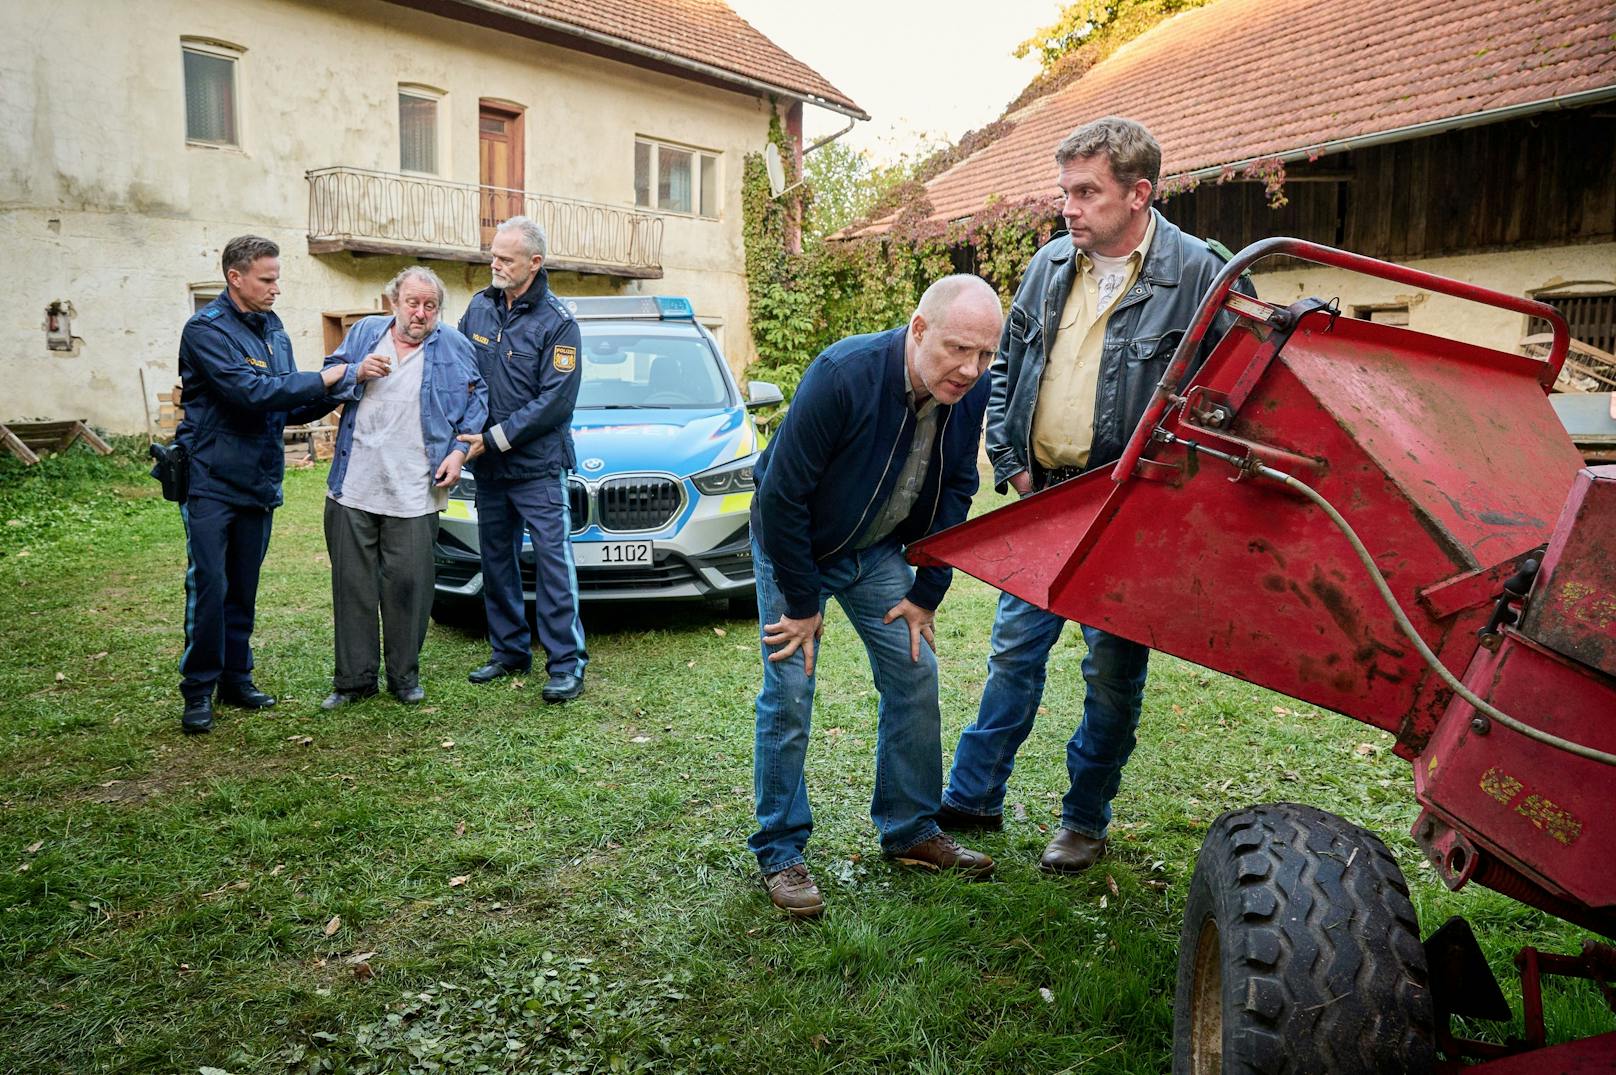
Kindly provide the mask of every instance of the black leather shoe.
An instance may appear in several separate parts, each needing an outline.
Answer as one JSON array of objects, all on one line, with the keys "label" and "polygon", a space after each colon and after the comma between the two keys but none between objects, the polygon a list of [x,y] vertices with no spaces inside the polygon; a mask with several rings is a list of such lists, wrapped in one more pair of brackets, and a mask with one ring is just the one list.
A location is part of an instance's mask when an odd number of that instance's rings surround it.
[{"label": "black leather shoe", "polygon": [[422,687],[416,685],[406,688],[391,690],[392,694],[399,703],[407,705],[416,705],[425,700],[425,693]]},{"label": "black leather shoe", "polygon": [[542,698],[549,703],[559,703],[577,698],[583,691],[583,677],[579,675],[561,673],[549,677],[542,691]]},{"label": "black leather shoe", "polygon": [[1046,872],[1055,873],[1079,873],[1091,867],[1105,852],[1107,841],[1103,839],[1092,839],[1062,826],[1050,842],[1040,858],[1040,868]]},{"label": "black leather shoe", "polygon": [[374,696],[378,692],[373,686],[363,690],[333,690],[321,703],[321,710],[330,711]]},{"label": "black leather shoe", "polygon": [[946,831],[952,833],[978,831],[1000,831],[1003,826],[1003,814],[979,815],[955,809],[945,802],[940,807],[935,816],[936,823]]},{"label": "black leather shoe", "polygon": [[186,734],[205,734],[211,731],[213,724],[213,714],[211,697],[195,701],[187,701],[181,717],[182,731]]},{"label": "black leather shoe", "polygon": [[491,661],[469,673],[468,679],[471,683],[480,684],[491,682],[502,677],[526,674],[531,666],[511,666],[495,660]]},{"label": "black leather shoe", "polygon": [[222,703],[246,710],[259,710],[275,707],[277,699],[256,687],[250,680],[244,683],[227,685],[221,683],[218,690],[219,699]]}]

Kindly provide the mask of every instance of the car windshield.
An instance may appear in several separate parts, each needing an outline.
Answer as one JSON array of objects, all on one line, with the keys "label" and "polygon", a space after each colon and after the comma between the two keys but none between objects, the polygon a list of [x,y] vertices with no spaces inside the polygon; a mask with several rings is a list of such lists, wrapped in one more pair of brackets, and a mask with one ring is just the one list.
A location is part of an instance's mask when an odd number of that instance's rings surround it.
[{"label": "car windshield", "polygon": [[729,405],[728,389],[713,348],[692,326],[663,326],[624,324],[582,324],[582,375],[576,407],[581,409],[620,408],[717,408]]}]

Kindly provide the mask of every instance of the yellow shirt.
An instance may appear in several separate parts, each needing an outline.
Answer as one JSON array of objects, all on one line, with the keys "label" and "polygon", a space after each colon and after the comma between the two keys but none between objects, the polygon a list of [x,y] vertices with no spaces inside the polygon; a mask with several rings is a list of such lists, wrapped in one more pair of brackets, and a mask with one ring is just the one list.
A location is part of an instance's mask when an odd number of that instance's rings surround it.
[{"label": "yellow shirt", "polygon": [[1109,301],[1102,306],[1101,285],[1105,273],[1088,253],[1078,253],[1077,275],[1049,345],[1031,428],[1031,446],[1034,459],[1045,468],[1086,466],[1093,437],[1095,406],[1105,332],[1109,314],[1137,277],[1154,235],[1155,217],[1153,212],[1140,243],[1127,255],[1120,284],[1109,290]]}]

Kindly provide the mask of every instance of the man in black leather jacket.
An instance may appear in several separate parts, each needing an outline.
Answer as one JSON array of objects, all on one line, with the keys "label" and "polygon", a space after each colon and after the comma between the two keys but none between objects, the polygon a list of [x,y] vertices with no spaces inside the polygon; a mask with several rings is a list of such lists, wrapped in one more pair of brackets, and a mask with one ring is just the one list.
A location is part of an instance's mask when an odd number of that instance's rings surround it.
[{"label": "man in black leather jacket", "polygon": [[[1160,172],[1161,149],[1145,128],[1129,120],[1109,116],[1076,129],[1055,151],[1067,233],[1049,241],[1030,262],[1010,311],[990,378],[985,444],[997,487],[1027,494],[1117,460],[1206,290],[1223,267],[1224,258],[1208,243],[1185,234],[1150,206]],[[1065,625],[1061,617],[1003,593],[993,629],[989,674],[976,720],[962,733],[938,821],[948,830],[997,829],[1016,751],[1030,732],[1042,697],[1048,655]],[[1135,743],[1147,669],[1148,647],[1083,625],[1088,651],[1082,666],[1086,686],[1083,721],[1067,745],[1070,788],[1063,800],[1061,827],[1040,859],[1049,872],[1077,872],[1093,864],[1104,851],[1112,801]],[[1220,313],[1194,369],[1233,321]]]}]

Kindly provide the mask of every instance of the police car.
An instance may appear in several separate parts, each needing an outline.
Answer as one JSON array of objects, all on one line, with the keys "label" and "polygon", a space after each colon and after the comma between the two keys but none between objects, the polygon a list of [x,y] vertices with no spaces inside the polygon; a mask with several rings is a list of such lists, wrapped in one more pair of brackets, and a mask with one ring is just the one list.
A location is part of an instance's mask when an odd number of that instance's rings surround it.
[{"label": "police car", "polygon": [[[564,299],[581,332],[581,381],[572,426],[579,468],[569,478],[572,543],[581,599],[588,601],[667,599],[751,599],[754,582],[748,519],[753,490],[753,467],[763,444],[749,411],[782,401],[778,387],[754,380],[743,398],[712,335],[696,322],[690,301],[680,297],[612,297]],[[436,543],[436,616],[457,620],[481,607],[481,579],[473,463],[450,494]],[[525,597],[533,600],[532,540],[525,536],[521,558]]]}]

